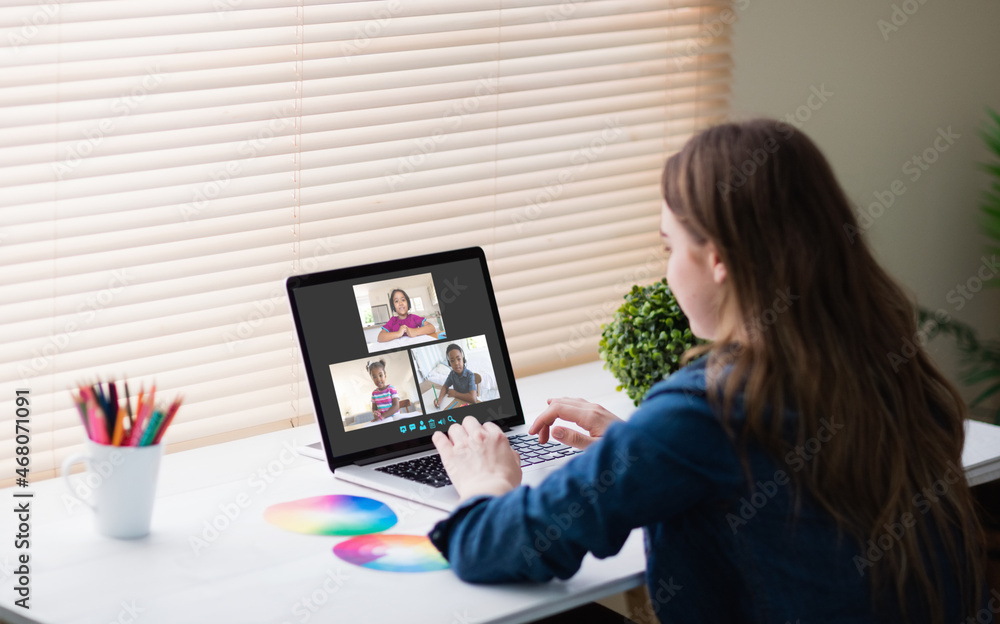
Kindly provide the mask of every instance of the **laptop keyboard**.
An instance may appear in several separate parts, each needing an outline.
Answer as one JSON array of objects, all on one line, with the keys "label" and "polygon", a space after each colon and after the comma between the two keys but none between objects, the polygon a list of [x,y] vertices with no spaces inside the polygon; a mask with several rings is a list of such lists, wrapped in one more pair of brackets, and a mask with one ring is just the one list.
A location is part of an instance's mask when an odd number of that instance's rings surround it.
[{"label": "laptop keyboard", "polygon": [[[435,454],[401,462],[378,468],[375,470],[410,480],[426,484],[438,488],[452,484],[445,471],[439,455]],[[561,444],[553,443],[539,444],[535,436],[523,434],[508,436],[512,448],[520,454],[522,468],[579,453],[578,449]]]}]

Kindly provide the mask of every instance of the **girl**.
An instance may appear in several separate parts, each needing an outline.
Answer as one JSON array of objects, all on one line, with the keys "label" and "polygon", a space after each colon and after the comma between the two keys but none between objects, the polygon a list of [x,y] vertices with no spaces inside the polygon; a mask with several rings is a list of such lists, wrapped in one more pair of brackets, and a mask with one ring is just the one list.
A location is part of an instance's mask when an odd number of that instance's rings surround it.
[{"label": "girl", "polygon": [[[470,418],[433,437],[448,473],[466,502],[430,534],[460,578],[481,582],[563,579],[574,574],[588,550],[600,558],[616,554],[634,527],[645,527],[651,608],[662,622],[963,622],[986,606],[983,536],[961,465],[965,409],[957,392],[922,350],[908,358],[899,354],[917,330],[913,303],[871,256],[843,192],[817,146],[793,127],[767,119],[717,126],[698,135],[667,161],[662,180],[664,199],[660,233],[669,253],[666,277],[695,334],[710,341],[688,355],[696,360],[652,389],[627,423],[600,407],[578,399],[554,399],[530,428],[545,443],[549,435],[586,451],[534,489],[521,488],[517,458],[497,426]],[[560,536],[539,549],[535,536],[556,526]],[[579,424],[589,435],[553,425],[558,418]]]},{"label": "girl", "polygon": [[397,390],[391,385],[387,383],[385,369],[385,361],[381,359],[367,363],[367,369],[376,387],[372,394],[372,410],[375,421],[392,420],[392,416],[400,410],[400,401]]},{"label": "girl", "polygon": [[396,315],[389,319],[377,336],[378,342],[385,342],[399,338],[405,335],[413,337],[427,335],[437,339],[437,332],[433,325],[423,317],[410,313],[410,300],[407,294],[401,289],[394,289],[389,296],[390,303]]}]

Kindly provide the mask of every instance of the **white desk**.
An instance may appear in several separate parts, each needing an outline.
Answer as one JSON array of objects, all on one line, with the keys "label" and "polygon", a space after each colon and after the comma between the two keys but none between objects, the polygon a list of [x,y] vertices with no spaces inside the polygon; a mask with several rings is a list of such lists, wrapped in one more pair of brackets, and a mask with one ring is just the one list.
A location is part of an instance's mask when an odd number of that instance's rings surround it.
[{"label": "white desk", "polygon": [[[644,566],[641,537],[636,531],[619,556],[601,561],[588,556],[580,572],[569,581],[535,585],[477,586],[460,581],[449,571],[408,574],[382,572],[353,566],[333,556],[331,547],[347,538],[296,534],[265,523],[262,512],[274,503],[327,494],[353,494],[373,497],[390,505],[401,521],[386,533],[425,534],[445,513],[333,479],[325,463],[296,454],[293,448],[318,440],[318,428],[311,426],[164,456],[150,536],[138,541],[118,541],[97,536],[89,509],[66,506],[61,478],[32,485],[30,612],[15,607],[16,612],[43,623],[69,622],[138,624],[211,622],[240,624],[297,622],[470,624],[480,622],[523,623],[641,585]],[[556,389],[603,403],[617,413],[628,414],[632,405],[626,396],[614,392],[615,380],[596,363],[527,378],[517,383],[530,419],[537,415]],[[1,492],[9,511],[0,514],[0,604],[12,607],[16,554],[13,545],[15,529],[11,489]],[[215,521],[223,530],[205,529]]]},{"label": "white desk", "polygon": [[[274,503],[327,494],[363,494],[389,503],[401,521],[387,533],[425,534],[444,513],[335,480],[324,463],[298,455],[293,447],[316,441],[319,431],[312,426],[164,456],[150,537],[132,542],[102,538],[95,533],[90,510],[66,506],[62,480],[49,480],[33,486],[31,529],[31,611],[15,611],[44,623],[69,622],[138,624],[216,622],[233,624],[303,622],[470,624],[480,622],[514,623],[526,622],[641,585],[644,563],[640,534],[634,533],[619,556],[600,561],[588,556],[580,572],[569,581],[535,585],[479,586],[462,583],[449,571],[401,575],[355,567],[336,558],[330,549],[344,538],[295,534],[266,524],[261,513]],[[518,385],[529,420],[544,408],[546,398],[560,391],[592,400],[623,416],[632,412],[631,401],[614,391],[615,381],[597,362],[522,379]],[[980,482],[999,476],[1000,428],[971,422],[965,459],[971,481]],[[15,520],[10,489],[2,491],[9,511],[0,514],[0,604],[13,605]],[[223,529],[206,529],[214,522]]]}]

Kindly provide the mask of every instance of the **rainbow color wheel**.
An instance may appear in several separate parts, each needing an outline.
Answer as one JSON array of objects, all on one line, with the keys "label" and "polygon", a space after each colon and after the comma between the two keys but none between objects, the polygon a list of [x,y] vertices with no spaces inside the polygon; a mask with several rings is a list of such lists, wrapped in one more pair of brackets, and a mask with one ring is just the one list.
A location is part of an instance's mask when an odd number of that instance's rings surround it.
[{"label": "rainbow color wheel", "polygon": [[426,536],[418,535],[374,534],[351,538],[336,545],[333,549],[335,555],[346,562],[370,569],[395,572],[427,572],[447,569],[449,564]]},{"label": "rainbow color wheel", "polygon": [[270,506],[264,512],[264,517],[267,522],[290,531],[307,534],[348,536],[361,535],[383,531],[397,524],[397,515],[384,503],[369,498],[347,495],[326,495],[281,503]]}]

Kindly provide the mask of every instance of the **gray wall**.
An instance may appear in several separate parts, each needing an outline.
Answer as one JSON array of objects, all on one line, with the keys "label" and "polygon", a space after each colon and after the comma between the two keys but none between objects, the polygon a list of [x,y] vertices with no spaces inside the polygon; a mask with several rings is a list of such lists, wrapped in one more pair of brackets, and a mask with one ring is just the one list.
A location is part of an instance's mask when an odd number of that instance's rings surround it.
[{"label": "gray wall", "polygon": [[[776,0],[734,0],[740,18],[733,28],[735,66],[733,108],[736,116],[766,115],[783,118],[789,113],[826,153],[849,197],[866,213],[879,193],[888,201],[895,180],[897,191],[906,189],[884,210],[875,205],[867,237],[880,261],[926,307],[943,310],[978,329],[982,336],[996,337],[1000,328],[1000,274],[991,279],[992,286],[965,299],[955,289],[979,273],[987,239],[977,230],[979,196],[988,186],[988,177],[976,167],[987,155],[977,131],[984,126],[986,105],[1000,111],[1000,2],[993,0],[839,0],[835,2]],[[953,380],[957,380],[958,363],[952,345],[938,338],[927,347]],[[922,170],[910,160],[929,149],[928,158],[937,160]],[[953,144],[937,141],[946,151],[933,151],[936,138],[951,128]],[[968,399],[973,392],[960,386]]]}]

